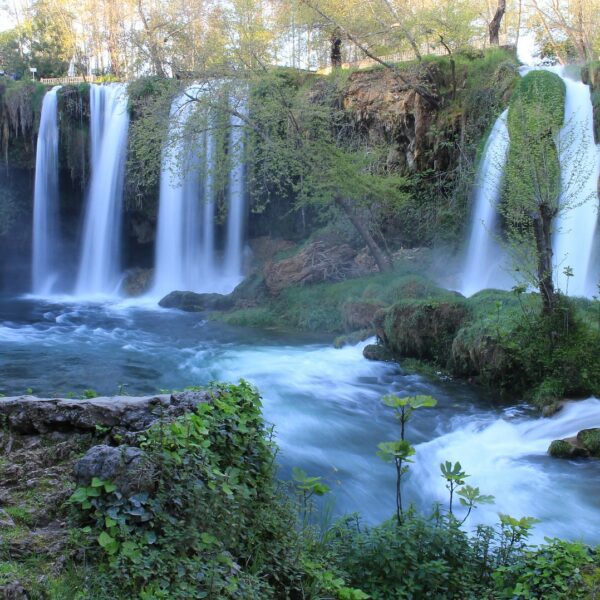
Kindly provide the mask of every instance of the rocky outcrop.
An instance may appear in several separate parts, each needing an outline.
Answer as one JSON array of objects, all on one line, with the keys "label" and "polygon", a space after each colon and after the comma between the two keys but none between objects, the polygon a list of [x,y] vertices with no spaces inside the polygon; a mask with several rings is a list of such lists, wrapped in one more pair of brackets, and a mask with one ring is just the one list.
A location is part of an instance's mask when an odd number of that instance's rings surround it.
[{"label": "rocky outcrop", "polygon": [[[113,483],[121,497],[133,503],[138,494],[153,491],[155,483],[155,472],[139,443],[139,434],[161,419],[168,422],[210,400],[207,392],[191,391],[167,395],[140,397],[109,397],[81,400],[59,399],[43,399],[25,396],[0,399],[0,546],[0,559],[18,562],[42,558],[50,573],[58,574],[78,550],[69,540],[68,502],[77,485],[90,486],[95,478]],[[0,576],[0,598],[30,598],[16,579],[5,583]]]},{"label": "rocky outcrop", "polygon": [[195,408],[199,403],[208,401],[208,394],[204,392],[184,392],[176,394],[141,397],[115,396],[82,400],[60,399],[47,399],[25,396],[0,398],[0,419],[8,426],[9,430],[22,434],[35,434],[55,432],[94,432],[99,427],[109,428],[116,427],[129,432],[138,432],[147,429],[159,419],[171,419]]},{"label": "rocky outcrop", "polygon": [[570,459],[577,458],[590,458],[588,457],[600,458],[600,428],[591,428],[579,431],[577,435],[572,437],[553,441],[548,448],[548,453],[552,456],[558,458],[566,458]]},{"label": "rocky outcrop", "polygon": [[200,312],[210,310],[227,310],[233,308],[234,304],[233,298],[229,295],[225,295],[214,293],[206,293],[200,294],[188,291],[173,291],[159,301],[159,306],[166,308],[174,308],[190,312]]},{"label": "rocky outcrop", "polygon": [[[387,161],[389,168],[396,168],[402,171],[413,171],[423,169],[428,165],[430,158],[429,154],[433,140],[428,134],[431,123],[435,118],[436,110],[411,88],[404,83],[390,70],[359,71],[351,74],[343,97],[343,106],[352,113],[355,128],[366,136],[371,144],[377,145],[383,142],[389,145]],[[436,65],[431,64],[407,74],[409,78],[422,82],[428,87],[436,88],[442,77]],[[441,163],[438,168],[446,167],[449,160],[446,156],[445,165]]]},{"label": "rocky outcrop", "polygon": [[363,350],[363,355],[366,359],[374,361],[382,361],[386,362],[393,361],[393,356],[389,350],[385,346],[378,344],[368,344]]}]

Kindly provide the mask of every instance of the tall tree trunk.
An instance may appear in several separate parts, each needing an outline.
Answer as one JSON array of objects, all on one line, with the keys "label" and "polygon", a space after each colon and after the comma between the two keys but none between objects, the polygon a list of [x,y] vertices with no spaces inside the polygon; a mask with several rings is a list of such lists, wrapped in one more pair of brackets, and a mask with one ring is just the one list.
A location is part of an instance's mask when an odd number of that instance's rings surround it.
[{"label": "tall tree trunk", "polygon": [[554,211],[544,203],[539,206],[539,214],[534,217],[533,222],[534,232],[537,254],[537,271],[538,285],[542,300],[544,314],[550,314],[554,311],[555,297],[554,283],[552,277],[552,260],[553,254],[551,242],[552,225],[553,215]]},{"label": "tall tree trunk", "polygon": [[341,31],[339,27],[335,27],[332,32],[330,38],[330,57],[331,65],[332,69],[338,69],[342,67],[342,38]]},{"label": "tall tree trunk", "polygon": [[380,272],[389,272],[392,268],[392,262],[390,257],[377,243],[371,234],[367,225],[357,213],[351,201],[340,196],[335,196],[335,205],[339,206],[348,217],[366,244],[378,267]]},{"label": "tall tree trunk", "polygon": [[489,37],[490,45],[495,46],[499,46],[499,33],[502,20],[505,13],[506,7],[506,0],[498,0],[498,6],[496,12],[489,25]]}]

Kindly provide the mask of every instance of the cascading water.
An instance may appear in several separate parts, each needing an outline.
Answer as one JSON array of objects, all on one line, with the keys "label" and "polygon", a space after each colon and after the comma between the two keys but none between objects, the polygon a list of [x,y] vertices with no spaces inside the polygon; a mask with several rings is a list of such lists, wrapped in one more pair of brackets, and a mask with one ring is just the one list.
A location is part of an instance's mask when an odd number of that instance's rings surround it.
[{"label": "cascading water", "polygon": [[[191,168],[197,165],[198,159],[191,164],[189,160],[192,153],[184,136],[185,127],[193,112],[195,104],[194,100],[202,92],[198,86],[192,86],[174,99],[170,112],[170,127],[167,144],[163,151],[160,184],[160,201],[158,217],[154,287],[152,291],[152,295],[163,295],[171,291],[181,289],[197,289],[200,283],[200,267],[198,260],[201,253],[201,226],[202,220],[200,207],[205,189],[199,169]],[[208,131],[201,136],[201,149],[207,148],[207,138],[212,138]]]},{"label": "cascading water", "polygon": [[[561,179],[563,191],[561,204],[572,205],[558,215],[553,239],[556,283],[561,290],[575,296],[591,296],[595,291],[593,256],[594,239],[598,217],[598,182],[600,174],[600,148],[594,141],[593,107],[589,86],[566,75],[563,67],[552,69],[564,81],[566,88],[564,125],[560,135],[560,147]],[[571,267],[573,275],[567,278],[564,273],[565,267]]]},{"label": "cascading water", "polygon": [[[593,129],[593,110],[589,86],[567,76],[563,67],[538,67],[554,72],[564,81],[566,88],[564,125],[559,136],[562,192],[561,203],[571,205],[557,216],[553,239],[555,282],[562,291],[577,296],[590,296],[595,292],[597,268],[593,260],[595,239],[598,217],[598,181],[600,173],[600,147],[595,144]],[[487,287],[506,288],[511,286],[510,276],[500,267],[507,262],[501,249],[495,239],[494,232],[498,218],[496,210],[508,147],[508,136],[505,111],[497,121],[488,140],[478,172],[474,204],[473,223],[462,278],[462,293],[469,295]],[[563,272],[566,266],[573,270],[573,275],[567,278]],[[521,71],[522,76],[536,67],[523,67]]]},{"label": "cascading water", "polygon": [[509,286],[509,275],[502,269],[508,265],[506,255],[497,240],[497,228],[498,216],[497,205],[500,197],[503,175],[509,144],[509,138],[506,120],[508,115],[508,108],[497,119],[487,140],[477,174],[473,197],[474,206],[472,227],[463,270],[461,291],[466,297],[486,287],[500,288]]},{"label": "cascading water", "polygon": [[76,296],[110,295],[115,293],[119,282],[122,203],[129,116],[127,106],[126,86],[122,84],[98,85],[92,84],[90,91],[92,176],[87,201],[83,233],[82,250],[76,287]]},{"label": "cascading water", "polygon": [[56,266],[58,262],[59,231],[58,210],[58,147],[59,133],[58,126],[57,93],[61,86],[57,86],[45,94],[43,101],[37,142],[33,218],[32,281],[32,289],[34,294],[45,295],[50,293],[57,277]]},{"label": "cascading water", "polygon": [[[244,149],[243,122],[240,116],[232,114],[230,122],[231,129],[229,146],[230,152],[230,163],[228,217],[228,222],[224,269],[225,275],[237,284],[242,278],[243,244],[245,208],[244,164],[243,159]],[[247,108],[245,103],[240,108],[241,114],[245,114]]]},{"label": "cascading water", "polygon": [[[541,541],[541,535],[591,540],[594,534],[588,524],[596,521],[598,506],[597,498],[590,499],[577,488],[577,481],[586,464],[570,464],[571,471],[562,471],[562,461],[548,456],[546,451],[553,440],[575,436],[579,430],[600,426],[600,399],[591,399],[569,403],[557,414],[551,418],[533,420],[528,417],[507,413],[502,418],[494,419],[481,415],[477,418],[456,416],[450,432],[417,446],[417,457],[411,469],[412,484],[421,494],[434,498],[443,498],[447,493],[442,479],[439,475],[439,464],[446,460],[459,460],[470,477],[470,481],[487,494],[495,496],[495,504],[479,506],[473,522],[496,524],[498,512],[520,517],[526,515],[541,519],[541,524],[533,530],[536,541]],[[565,511],[578,514],[578,523],[566,523]],[[568,510],[563,500],[569,496]]]},{"label": "cascading water", "polygon": [[[163,152],[160,186],[160,199],[157,235],[154,285],[150,294],[154,297],[162,296],[174,290],[187,290],[199,292],[230,292],[242,279],[242,246],[245,212],[242,122],[239,117],[231,117],[229,140],[230,166],[228,186],[227,236],[223,266],[217,256],[215,219],[217,191],[217,139],[211,123],[213,116],[201,113],[197,100],[206,92],[196,83],[174,99],[171,107],[168,143]],[[204,118],[206,122],[202,135],[194,134],[191,118]]]}]

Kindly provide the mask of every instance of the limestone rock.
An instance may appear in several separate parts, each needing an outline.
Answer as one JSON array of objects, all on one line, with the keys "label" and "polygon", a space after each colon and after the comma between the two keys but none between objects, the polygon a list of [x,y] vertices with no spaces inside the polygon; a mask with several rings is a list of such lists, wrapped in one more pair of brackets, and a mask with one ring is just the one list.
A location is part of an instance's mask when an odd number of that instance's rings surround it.
[{"label": "limestone rock", "polygon": [[116,447],[104,445],[99,445],[91,447],[82,458],[75,463],[74,471],[75,479],[79,485],[89,485],[94,477],[114,483],[125,497],[143,491],[150,491],[154,488],[153,475],[153,470],[144,459],[144,454],[141,449],[127,446],[120,446]]},{"label": "limestone rock", "polygon": [[366,359],[376,361],[384,361],[388,362],[393,360],[393,356],[384,346],[377,344],[368,344],[363,350],[363,355]]},{"label": "limestone rock", "polygon": [[172,418],[193,410],[199,403],[208,401],[208,394],[204,392],[186,392],[170,395],[162,395],[142,397],[114,396],[81,400],[37,398],[30,396],[0,398],[0,418],[6,422],[10,430],[23,434],[48,433],[53,431],[64,432],[76,432],[95,431],[97,425],[108,428],[117,427],[127,431],[138,432],[148,429],[159,418]]},{"label": "limestone rock", "polygon": [[554,440],[549,447],[548,452],[552,457],[559,458],[572,458],[589,457],[589,452],[578,444],[576,437],[559,440]]},{"label": "limestone rock", "polygon": [[559,440],[554,440],[549,447],[548,452],[551,456],[559,458],[570,458],[591,457],[600,458],[600,428],[591,428],[579,431],[577,435],[573,437]]},{"label": "limestone rock", "polygon": [[164,308],[174,308],[189,312],[200,312],[208,310],[227,310],[233,307],[234,301],[230,296],[214,293],[199,294],[188,291],[173,291],[159,301],[159,305]]}]

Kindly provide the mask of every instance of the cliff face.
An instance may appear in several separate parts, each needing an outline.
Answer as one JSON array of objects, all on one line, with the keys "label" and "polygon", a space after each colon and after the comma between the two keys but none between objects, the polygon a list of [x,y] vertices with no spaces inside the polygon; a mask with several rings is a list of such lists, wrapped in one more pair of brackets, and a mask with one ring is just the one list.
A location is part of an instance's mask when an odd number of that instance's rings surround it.
[{"label": "cliff face", "polygon": [[[343,107],[350,111],[355,130],[372,144],[384,144],[389,147],[387,162],[389,168],[404,171],[417,171],[427,167],[430,142],[427,135],[436,111],[418,94],[407,86],[390,70],[378,69],[370,72],[355,72],[350,77],[343,98]],[[417,73],[415,79],[427,78],[434,87],[438,87],[435,77],[441,75],[437,69],[429,69],[421,74]]]},{"label": "cliff face", "polygon": [[506,105],[518,76],[515,55],[509,48],[485,55],[481,53],[443,58],[408,66],[402,70],[403,77],[409,82],[423,86],[432,91],[440,100],[436,105],[429,103],[391,69],[379,68],[368,71],[357,71],[350,75],[343,97],[343,106],[349,111],[354,128],[369,143],[388,147],[387,168],[405,174],[421,172],[431,169],[442,171],[453,167],[465,151],[474,159],[478,144],[502,108]]}]

